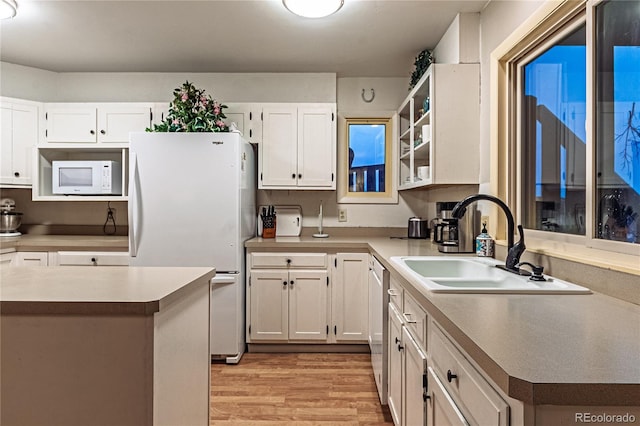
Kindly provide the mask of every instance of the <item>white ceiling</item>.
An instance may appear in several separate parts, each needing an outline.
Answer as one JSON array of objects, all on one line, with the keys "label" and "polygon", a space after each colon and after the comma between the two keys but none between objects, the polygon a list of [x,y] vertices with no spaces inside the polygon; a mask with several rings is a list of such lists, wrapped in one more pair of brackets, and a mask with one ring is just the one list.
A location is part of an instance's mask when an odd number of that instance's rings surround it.
[{"label": "white ceiling", "polygon": [[458,12],[479,12],[488,0],[457,1],[413,0],[347,0],[339,12],[327,18],[313,20],[297,17],[286,10],[279,0],[152,0],[130,1],[106,0],[19,0],[18,17],[0,22],[0,61],[60,72],[330,72],[342,77],[403,77],[411,74],[415,57],[421,50],[434,48]]}]

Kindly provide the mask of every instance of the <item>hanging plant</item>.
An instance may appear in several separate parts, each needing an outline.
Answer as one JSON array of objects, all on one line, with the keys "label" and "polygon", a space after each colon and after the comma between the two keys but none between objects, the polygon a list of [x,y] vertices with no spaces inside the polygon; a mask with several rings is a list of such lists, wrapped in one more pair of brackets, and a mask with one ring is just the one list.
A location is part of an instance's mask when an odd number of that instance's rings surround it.
[{"label": "hanging plant", "polygon": [[152,132],[228,132],[229,130],[226,124],[222,119],[226,118],[222,110],[228,106],[222,104],[215,100],[203,90],[197,88],[192,84],[187,81],[180,87],[175,89],[173,93],[174,99],[170,104],[168,115],[162,123],[153,125],[153,128],[147,128],[146,131]]},{"label": "hanging plant", "polygon": [[415,67],[414,71],[411,76],[411,82],[410,80],[409,90],[411,90],[418,82],[432,62],[433,58],[432,53],[427,49],[421,51],[415,59]]}]

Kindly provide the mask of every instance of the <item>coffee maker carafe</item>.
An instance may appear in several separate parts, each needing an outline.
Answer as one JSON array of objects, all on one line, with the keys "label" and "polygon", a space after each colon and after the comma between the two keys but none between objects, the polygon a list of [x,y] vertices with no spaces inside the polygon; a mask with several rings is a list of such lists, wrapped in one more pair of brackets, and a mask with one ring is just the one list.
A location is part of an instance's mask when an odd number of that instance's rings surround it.
[{"label": "coffee maker carafe", "polygon": [[475,236],[479,227],[477,223],[477,217],[476,212],[469,209],[462,219],[456,219],[452,217],[451,212],[456,203],[449,203],[436,203],[436,208],[441,221],[435,226],[434,233],[434,242],[438,243],[438,251],[448,253],[475,253]]}]

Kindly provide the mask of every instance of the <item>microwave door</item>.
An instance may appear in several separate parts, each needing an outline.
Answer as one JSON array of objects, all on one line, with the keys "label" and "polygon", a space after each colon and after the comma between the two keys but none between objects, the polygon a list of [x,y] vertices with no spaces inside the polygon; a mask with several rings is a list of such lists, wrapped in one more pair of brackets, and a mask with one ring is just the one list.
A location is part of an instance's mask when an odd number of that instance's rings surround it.
[{"label": "microwave door", "polygon": [[59,183],[61,188],[86,187],[92,187],[95,180],[94,173],[95,168],[89,167],[61,167],[59,171]]}]

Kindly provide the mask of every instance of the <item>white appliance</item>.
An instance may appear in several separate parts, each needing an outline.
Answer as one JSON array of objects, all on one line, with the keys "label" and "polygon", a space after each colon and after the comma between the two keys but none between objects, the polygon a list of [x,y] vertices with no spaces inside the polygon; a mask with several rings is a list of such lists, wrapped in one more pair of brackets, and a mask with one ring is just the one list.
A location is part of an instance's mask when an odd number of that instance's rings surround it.
[{"label": "white appliance", "polygon": [[52,191],[54,194],[73,195],[122,195],[122,182],[121,163],[114,161],[92,161],[70,160],[52,161]]},{"label": "white appliance", "polygon": [[371,360],[376,384],[380,400],[382,405],[387,405],[387,382],[388,358],[387,345],[383,344],[387,339],[387,330],[386,326],[388,317],[387,307],[389,302],[388,298],[389,280],[389,273],[379,261],[372,255],[370,259],[368,284],[369,288],[369,325],[368,338],[371,354]]},{"label": "white appliance", "polygon": [[130,133],[129,201],[129,245],[131,266],[208,266],[216,268],[216,275],[211,284],[211,358],[223,359],[228,363],[238,363],[244,352],[245,268],[244,242],[255,235],[256,223],[255,189],[256,185],[255,157],[253,148],[237,133]]}]

